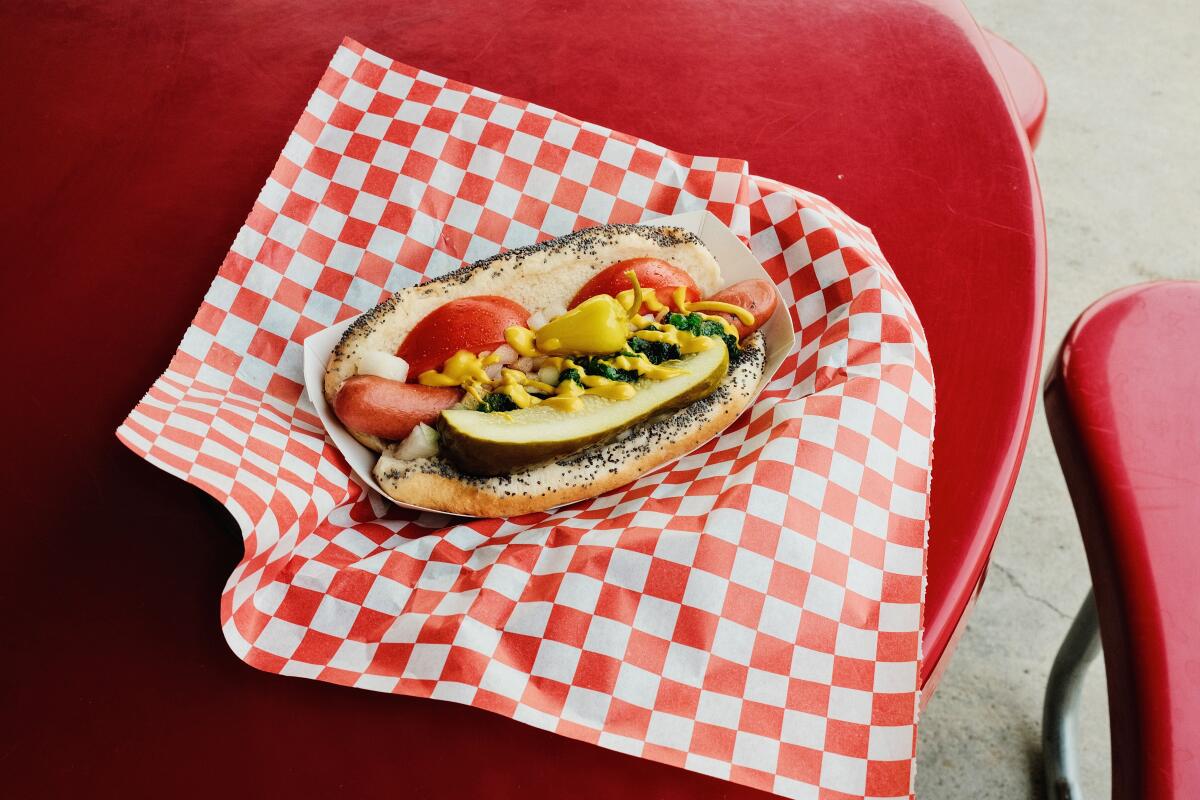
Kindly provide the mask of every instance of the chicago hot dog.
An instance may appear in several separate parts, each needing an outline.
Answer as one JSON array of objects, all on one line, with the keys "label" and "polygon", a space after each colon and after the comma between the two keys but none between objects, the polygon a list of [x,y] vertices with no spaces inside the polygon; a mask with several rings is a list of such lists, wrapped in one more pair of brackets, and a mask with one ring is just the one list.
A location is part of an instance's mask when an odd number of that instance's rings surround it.
[{"label": "chicago hot dog", "polygon": [[726,425],[744,409],[763,373],[764,347],[759,327],[775,312],[775,289],[766,281],[749,281],[722,288],[719,267],[697,237],[679,228],[608,224],[489,258],[432,281],[400,291],[352,323],[328,360],[324,384],[326,398],[351,435],[380,455],[373,474],[381,488],[400,502],[474,516],[504,516],[536,511],[598,495],[694,448]]}]

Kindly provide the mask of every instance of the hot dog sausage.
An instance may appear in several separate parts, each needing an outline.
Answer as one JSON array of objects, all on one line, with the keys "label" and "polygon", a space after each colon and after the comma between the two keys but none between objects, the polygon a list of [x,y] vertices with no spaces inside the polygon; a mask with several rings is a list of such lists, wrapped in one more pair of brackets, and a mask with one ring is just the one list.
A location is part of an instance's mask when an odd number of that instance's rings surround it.
[{"label": "hot dog sausage", "polygon": [[443,410],[453,406],[463,395],[457,388],[428,387],[423,385],[403,383],[371,375],[356,375],[345,381],[334,400],[334,411],[346,427],[357,432],[374,435],[387,440],[400,440],[405,438],[418,423],[433,423]]},{"label": "hot dog sausage", "polygon": [[719,314],[731,322],[738,330],[739,339],[745,338],[764,324],[770,318],[777,304],[777,296],[774,285],[764,279],[750,279],[733,284],[719,291],[707,300],[725,302],[742,308],[754,315],[754,325],[747,326],[731,314]]}]

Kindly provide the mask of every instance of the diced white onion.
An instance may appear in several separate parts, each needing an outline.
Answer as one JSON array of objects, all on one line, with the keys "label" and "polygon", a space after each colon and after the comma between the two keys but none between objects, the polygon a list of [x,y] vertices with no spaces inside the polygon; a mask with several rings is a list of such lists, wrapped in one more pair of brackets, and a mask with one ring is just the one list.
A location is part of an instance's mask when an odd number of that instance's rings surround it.
[{"label": "diced white onion", "polygon": [[529,316],[528,323],[528,327],[532,330],[536,330],[546,324],[548,320],[545,314],[540,310],[536,310]]},{"label": "diced white onion", "polygon": [[505,366],[501,363],[494,363],[484,368],[484,372],[490,380],[498,380],[501,374],[501,370]]},{"label": "diced white onion", "polygon": [[521,357],[514,363],[514,368],[520,371],[528,373],[533,371],[533,358],[529,357]]},{"label": "diced white onion", "polygon": [[499,363],[506,365],[517,361],[519,355],[516,350],[505,343],[498,348],[491,354],[497,358]]},{"label": "diced white onion", "polygon": [[559,382],[560,374],[560,370],[551,365],[544,365],[538,371],[538,380],[549,385],[555,385]]},{"label": "diced white onion", "polygon": [[393,451],[394,457],[400,460],[414,460],[422,458],[430,458],[436,455],[438,451],[438,435],[435,429],[427,424],[420,423],[413,430]]},{"label": "diced white onion", "polygon": [[372,375],[401,382],[407,381],[409,366],[405,360],[399,357],[383,351],[369,351],[360,358],[357,370],[359,374]]}]

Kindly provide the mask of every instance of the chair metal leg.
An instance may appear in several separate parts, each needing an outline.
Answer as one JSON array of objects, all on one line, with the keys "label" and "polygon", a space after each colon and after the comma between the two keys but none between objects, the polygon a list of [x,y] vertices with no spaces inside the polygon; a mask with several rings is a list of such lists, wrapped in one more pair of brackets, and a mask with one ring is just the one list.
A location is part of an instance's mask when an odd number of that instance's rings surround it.
[{"label": "chair metal leg", "polygon": [[1093,591],[1089,590],[1057,654],[1048,679],[1043,710],[1043,753],[1046,787],[1046,797],[1050,800],[1081,800],[1082,794],[1079,786],[1077,755],[1077,722],[1080,694],[1087,669],[1100,650],[1099,621]]}]

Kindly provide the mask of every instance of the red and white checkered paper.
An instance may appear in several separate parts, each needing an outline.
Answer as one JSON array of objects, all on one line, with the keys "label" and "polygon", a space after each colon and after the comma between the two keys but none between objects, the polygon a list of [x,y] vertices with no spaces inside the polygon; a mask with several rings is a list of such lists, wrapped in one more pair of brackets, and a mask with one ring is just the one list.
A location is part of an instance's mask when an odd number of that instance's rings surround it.
[{"label": "red and white checkered paper", "polygon": [[[245,536],[245,553],[220,598],[223,629],[233,651],[260,670],[464,703],[595,744],[797,798],[911,796],[934,393],[926,343],[915,312],[869,232],[821,198],[750,174],[742,161],[684,156],[635,138],[397,63],[347,39],[327,69],[168,368],[118,430],[119,438],[146,459],[213,494],[234,514]],[[799,334],[795,349],[761,397],[730,429],[692,455],[604,496],[549,513],[470,521],[398,509],[358,484],[302,393],[302,341],[313,332],[370,308],[394,290],[496,252],[605,222],[636,222],[706,208],[744,237],[779,286]]]}]

